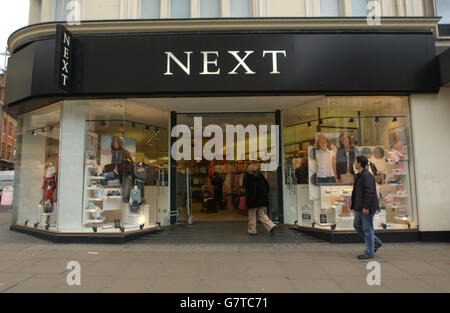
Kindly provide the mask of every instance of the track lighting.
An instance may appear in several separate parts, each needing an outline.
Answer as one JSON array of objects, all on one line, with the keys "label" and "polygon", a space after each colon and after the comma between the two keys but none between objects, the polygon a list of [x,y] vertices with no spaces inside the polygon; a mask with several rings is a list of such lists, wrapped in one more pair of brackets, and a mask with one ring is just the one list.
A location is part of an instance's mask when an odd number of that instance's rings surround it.
[{"label": "track lighting", "polygon": [[132,122],[132,127],[135,128],[136,127],[136,123],[134,122]]},{"label": "track lighting", "polygon": [[148,124],[145,128],[145,130],[147,133],[150,129],[149,125]]},{"label": "track lighting", "polygon": [[320,119],[318,121],[320,126],[321,124],[322,126],[323,121],[324,120]]},{"label": "track lighting", "polygon": [[392,122],[397,122],[397,118],[395,115],[392,120]]},{"label": "track lighting", "polygon": [[33,136],[36,136],[37,134],[35,130],[31,130],[33,131],[31,132]]},{"label": "track lighting", "polygon": [[352,116],[349,120],[349,123],[353,123],[354,122],[354,118]]},{"label": "track lighting", "polygon": [[101,122],[101,126],[106,126],[106,121],[102,120]]},{"label": "track lighting", "polygon": [[377,115],[374,120],[375,123],[378,123],[379,122],[379,118]]},{"label": "track lighting", "polygon": [[311,127],[312,125],[310,121],[308,121],[307,124],[308,127]]}]

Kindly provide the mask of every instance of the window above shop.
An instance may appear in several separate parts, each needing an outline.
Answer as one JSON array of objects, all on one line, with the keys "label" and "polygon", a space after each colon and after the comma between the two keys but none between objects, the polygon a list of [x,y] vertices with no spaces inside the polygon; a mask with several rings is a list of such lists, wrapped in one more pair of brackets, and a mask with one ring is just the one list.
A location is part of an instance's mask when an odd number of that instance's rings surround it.
[{"label": "window above shop", "polygon": [[160,17],[160,9],[161,11],[160,4],[160,0],[141,0],[140,3],[140,17],[143,19],[156,19]]},{"label": "window above shop", "polygon": [[435,2],[436,16],[438,16],[442,17],[442,18],[439,23],[440,24],[450,24],[450,1],[448,0],[436,0]]},{"label": "window above shop", "polygon": [[439,24],[450,24],[450,0],[377,0],[373,1],[365,0],[266,0],[262,1],[256,0],[88,0],[53,0],[49,1],[33,0],[30,3],[30,24],[52,21],[66,21],[69,15],[74,15],[73,9],[79,10],[78,15],[82,20],[146,19],[171,18],[211,18],[230,17],[234,18],[257,17],[358,17],[363,18],[367,16],[369,11],[373,9],[374,3],[378,3],[382,17],[430,16],[435,15],[444,17]]},{"label": "window above shop", "polygon": [[200,0],[200,17],[203,18],[211,18],[220,17],[220,0]]},{"label": "window above shop", "polygon": [[170,17],[173,18],[190,18],[191,15],[190,0],[170,0]]}]

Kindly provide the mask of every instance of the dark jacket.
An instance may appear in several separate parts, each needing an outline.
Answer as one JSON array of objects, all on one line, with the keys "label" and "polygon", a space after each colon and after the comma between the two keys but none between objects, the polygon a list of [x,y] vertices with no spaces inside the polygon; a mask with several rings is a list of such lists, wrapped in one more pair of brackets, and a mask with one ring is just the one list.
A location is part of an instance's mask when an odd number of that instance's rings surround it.
[{"label": "dark jacket", "polygon": [[[342,175],[346,173],[347,169],[347,155],[344,148],[340,147],[337,151],[336,158],[336,164],[337,178],[340,179]],[[349,156],[350,162],[349,161],[350,168],[350,172],[353,176],[355,174],[353,169],[353,165],[355,161],[355,151],[354,147],[351,147],[349,152]]]},{"label": "dark jacket", "polygon": [[245,186],[247,203],[247,207],[250,208],[268,207],[269,203],[269,185],[267,181],[263,175],[259,171],[254,173],[247,173],[245,180]]},{"label": "dark jacket", "polygon": [[[104,166],[104,168],[103,172],[112,172],[117,166],[117,170],[120,178],[121,177],[133,174],[134,164],[133,160],[129,152],[125,149],[121,147],[118,149],[112,149],[111,151],[113,155],[112,161],[111,163]],[[114,160],[114,155],[118,156],[119,160]]]},{"label": "dark jacket", "polygon": [[375,180],[371,173],[365,168],[363,171],[355,176],[355,180],[353,189],[352,194],[352,205],[351,209],[357,211],[362,211],[363,208],[373,212],[379,208],[379,203],[377,195],[376,185]]}]

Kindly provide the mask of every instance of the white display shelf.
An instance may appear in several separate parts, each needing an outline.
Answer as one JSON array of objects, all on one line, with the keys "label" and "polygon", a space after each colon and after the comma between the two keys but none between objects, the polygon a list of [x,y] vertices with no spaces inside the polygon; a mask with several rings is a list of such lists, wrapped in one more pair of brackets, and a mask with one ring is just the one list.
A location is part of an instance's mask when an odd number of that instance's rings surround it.
[{"label": "white display shelf", "polygon": [[104,222],[104,220],[95,220],[89,219],[88,221],[87,219],[87,224],[100,224]]},{"label": "white display shelf", "polygon": [[104,198],[88,198],[88,201],[97,202],[103,201],[106,199]]},{"label": "white display shelf", "polygon": [[92,180],[102,180],[107,178],[103,176],[102,176],[89,176],[88,178]]}]

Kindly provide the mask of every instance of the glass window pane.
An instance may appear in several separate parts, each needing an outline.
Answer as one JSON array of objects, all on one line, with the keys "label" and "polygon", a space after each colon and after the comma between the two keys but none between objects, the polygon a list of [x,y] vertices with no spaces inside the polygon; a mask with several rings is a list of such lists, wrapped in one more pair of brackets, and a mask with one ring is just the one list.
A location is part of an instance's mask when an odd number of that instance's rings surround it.
[{"label": "glass window pane", "polygon": [[220,15],[220,0],[201,0],[200,3],[200,17],[219,17]]},{"label": "glass window pane", "polygon": [[[15,167],[15,178],[13,223],[43,229],[56,230],[58,200],[57,198],[59,157],[60,127],[60,104],[55,104],[39,110],[24,114],[19,119],[18,124],[17,149],[17,161]],[[8,154],[12,153],[10,146],[8,146]]]},{"label": "glass window pane", "polygon": [[323,16],[328,16],[333,17],[340,16],[340,9],[339,0],[321,0],[320,3],[320,15]]},{"label": "glass window pane", "polygon": [[350,210],[350,199],[356,171],[355,160],[358,155],[365,155],[369,161],[367,169],[375,179],[379,201],[379,208],[375,212],[374,227],[378,229],[405,229],[416,227],[416,217],[413,208],[413,191],[411,178],[413,161],[410,134],[409,106],[407,97],[372,96],[350,97],[325,97],[289,110],[285,113],[284,148],[286,185],[297,200],[289,202],[289,197],[285,197],[286,203],[297,203],[297,215],[299,225],[311,225],[315,223],[316,227],[324,229],[352,229],[354,212]]},{"label": "glass window pane", "polygon": [[66,20],[66,18],[67,6],[70,1],[71,0],[55,0],[54,2],[55,16],[55,20],[58,21],[62,21]]},{"label": "glass window pane", "polygon": [[436,13],[438,16],[442,16],[442,18],[439,23],[442,24],[450,24],[450,1],[448,0],[436,0]]},{"label": "glass window pane", "polygon": [[251,15],[250,12],[250,0],[230,0],[230,17],[248,17]]},{"label": "glass window pane", "polygon": [[141,18],[146,19],[152,19],[159,18],[160,16],[160,0],[141,0]]},{"label": "glass window pane", "polygon": [[368,0],[352,0],[352,16],[359,16],[359,17],[363,16],[367,16],[367,8]]},{"label": "glass window pane", "polygon": [[170,3],[170,17],[173,18],[190,18],[190,0],[171,0]]}]

